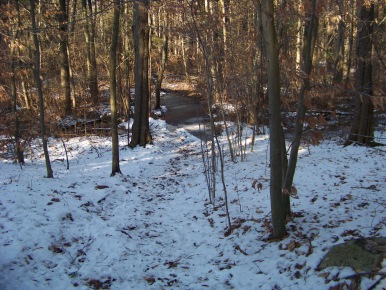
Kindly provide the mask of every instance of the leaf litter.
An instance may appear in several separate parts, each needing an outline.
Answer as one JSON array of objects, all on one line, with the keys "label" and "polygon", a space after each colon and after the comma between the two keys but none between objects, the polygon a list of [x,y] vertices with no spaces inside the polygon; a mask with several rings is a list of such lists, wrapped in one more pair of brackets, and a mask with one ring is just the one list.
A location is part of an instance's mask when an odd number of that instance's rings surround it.
[{"label": "leaf litter", "polygon": [[[385,280],[375,274],[371,276],[361,275],[361,282],[347,278],[357,274],[353,269],[346,267],[331,267],[318,271],[317,267],[329,249],[349,239],[386,236],[386,172],[385,168],[386,154],[384,148],[375,149],[356,146],[342,147],[337,140],[328,140],[301,150],[293,189],[287,193],[297,197],[292,202],[293,217],[287,224],[288,237],[281,241],[271,240],[269,185],[269,172],[266,158],[267,136],[258,136],[254,152],[248,152],[247,161],[232,163],[226,151],[225,173],[230,203],[231,231],[226,232],[227,225],[222,194],[219,189],[214,205],[209,203],[199,140],[182,129],[168,130],[164,121],[152,120],[154,143],[144,148],[127,149],[125,136],[120,141],[121,174],[110,178],[111,162],[109,138],[90,136],[64,140],[70,151],[70,169],[66,170],[64,162],[53,162],[54,179],[45,178],[44,161],[39,147],[34,148],[35,154],[27,159],[23,169],[8,160],[0,160],[0,289],[204,289],[340,289],[344,286],[358,284],[364,289],[385,287]],[[65,153],[60,140],[50,139],[50,153],[53,159],[64,160]],[[384,272],[386,263],[382,263],[378,273]]]}]

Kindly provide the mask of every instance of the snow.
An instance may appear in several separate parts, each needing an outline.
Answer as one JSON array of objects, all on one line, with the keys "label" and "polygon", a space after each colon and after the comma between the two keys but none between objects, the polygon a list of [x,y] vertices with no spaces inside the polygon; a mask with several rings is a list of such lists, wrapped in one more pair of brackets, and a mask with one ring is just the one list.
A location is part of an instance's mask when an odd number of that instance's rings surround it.
[{"label": "snow", "polygon": [[[127,136],[121,136],[120,163],[122,174],[111,177],[111,143],[109,139],[95,136],[79,137],[65,140],[69,155],[70,169],[66,170],[65,152],[61,140],[49,139],[49,148],[54,174],[53,180],[45,178],[44,158],[38,140],[24,167],[6,160],[0,160],[0,289],[175,289],[326,289],[344,282],[343,278],[355,274],[354,269],[334,267],[319,271],[315,270],[324,255],[331,246],[355,237],[386,236],[385,194],[386,190],[385,148],[343,147],[335,140],[324,141],[321,145],[304,147],[300,152],[295,182],[297,197],[292,199],[292,208],[296,217],[287,224],[288,237],[281,241],[270,241],[269,165],[267,161],[268,136],[258,135],[253,152],[247,152],[246,161],[231,163],[226,151],[225,171],[231,220],[240,226],[229,235],[224,235],[227,227],[220,181],[215,206],[209,203],[202,161],[200,141],[182,129],[170,131],[163,120],[150,120],[155,145],[130,149],[126,148]],[[361,288],[367,289],[381,278],[376,276],[372,279],[363,277]],[[253,186],[255,180],[263,187],[259,190]],[[375,289],[386,287],[384,279]]]}]

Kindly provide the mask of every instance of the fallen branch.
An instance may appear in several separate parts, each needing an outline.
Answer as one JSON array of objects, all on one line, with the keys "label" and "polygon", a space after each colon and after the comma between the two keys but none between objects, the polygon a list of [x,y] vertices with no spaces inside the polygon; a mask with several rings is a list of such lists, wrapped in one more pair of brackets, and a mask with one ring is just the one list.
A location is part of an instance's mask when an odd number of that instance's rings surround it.
[{"label": "fallen branch", "polygon": [[360,272],[362,273],[357,273],[352,275],[340,278],[340,280],[349,279],[354,279],[367,276],[371,277],[374,276],[379,276],[383,277],[382,279],[386,277],[386,272]]}]

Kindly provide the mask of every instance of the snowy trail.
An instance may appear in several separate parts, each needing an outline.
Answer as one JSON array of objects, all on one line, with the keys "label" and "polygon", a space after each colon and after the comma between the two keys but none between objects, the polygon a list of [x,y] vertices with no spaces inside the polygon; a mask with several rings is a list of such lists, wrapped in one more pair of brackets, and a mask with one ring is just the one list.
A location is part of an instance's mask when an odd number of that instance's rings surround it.
[{"label": "snowy trail", "polygon": [[[85,281],[88,286],[99,283],[111,284],[111,289],[148,289],[171,286],[187,289],[201,281],[205,284],[205,276],[210,269],[210,259],[218,255],[221,250],[218,244],[214,244],[216,233],[207,220],[202,218],[206,195],[197,140],[182,131],[178,133],[165,130],[156,138],[169,140],[149,149],[151,154],[137,147],[129,158],[125,159],[125,150],[121,154],[121,168],[123,173],[129,169],[131,173],[117,177],[107,177],[109,151],[105,152],[96,145],[91,145],[90,157],[78,156],[78,179],[73,179],[74,175],[56,167],[56,178],[52,180],[44,180],[41,164],[32,164],[32,168],[26,167],[16,182],[20,184],[28,184],[28,178],[33,177],[33,190],[28,196],[28,202],[37,204],[32,209],[28,208],[27,217],[17,211],[11,214],[19,219],[8,218],[11,222],[3,233],[15,232],[6,248],[2,248],[0,254],[4,257],[7,250],[15,251],[9,258],[11,264],[3,263],[0,284],[2,289],[67,289],[77,286],[78,290]],[[18,196],[17,200],[9,195],[9,203],[25,202],[26,196]],[[100,161],[94,167],[87,164],[93,156]],[[25,217],[33,224],[26,223],[26,227],[18,226],[26,222]],[[56,228],[50,229],[48,223],[56,223]],[[8,272],[12,264],[20,266]],[[38,199],[36,192],[41,192],[42,201]],[[82,145],[78,145],[77,153],[82,150]],[[19,244],[28,246],[23,248],[15,246]],[[47,259],[47,249],[52,252]],[[34,176],[32,172],[36,170],[40,172]],[[3,213],[7,211],[3,206]],[[214,280],[211,287],[215,287]],[[61,150],[58,144],[56,149]],[[29,276],[26,280],[26,272]]]},{"label": "snowy trail", "polygon": [[[356,273],[350,268],[335,268],[317,271],[317,266],[330,247],[349,239],[361,237],[386,236],[385,198],[386,186],[385,151],[360,147],[342,147],[334,141],[326,141],[320,145],[302,149],[299,156],[298,173],[295,179],[299,197],[291,200],[296,217],[287,223],[288,237],[282,241],[269,241],[270,223],[269,180],[266,148],[269,140],[267,136],[258,136],[255,152],[248,154],[243,162],[226,162],[226,181],[228,189],[231,219],[235,229],[229,236],[225,236],[226,220],[223,207],[209,205],[200,150],[200,141],[181,128],[170,131],[164,121],[152,120],[154,144],[144,148],[126,149],[126,137],[122,137],[120,160],[122,175],[111,177],[111,145],[109,139],[96,137],[80,137],[66,140],[70,158],[70,170],[65,170],[63,145],[57,140],[50,140],[50,150],[55,175],[55,179],[46,179],[43,157],[38,141],[34,153],[22,171],[15,163],[0,161],[0,290],[103,289],[327,289],[349,281],[342,278]],[[362,288],[368,289],[379,277],[372,278],[363,277]],[[222,193],[219,189],[216,205],[220,205]],[[255,180],[261,184],[260,191],[253,187]],[[383,289],[386,281],[382,280],[377,289]],[[380,269],[386,269],[384,261]]]}]

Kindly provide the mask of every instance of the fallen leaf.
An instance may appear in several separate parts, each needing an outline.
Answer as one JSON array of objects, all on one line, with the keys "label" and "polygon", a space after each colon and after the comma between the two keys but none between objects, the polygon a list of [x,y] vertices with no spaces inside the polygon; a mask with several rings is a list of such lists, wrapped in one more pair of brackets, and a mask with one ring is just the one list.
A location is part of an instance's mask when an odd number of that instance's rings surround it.
[{"label": "fallen leaf", "polygon": [[57,245],[54,244],[50,246],[49,245],[48,250],[49,250],[55,253],[62,253],[64,252],[63,249],[62,249]]},{"label": "fallen leaf", "polygon": [[151,285],[155,283],[155,278],[153,277],[145,277],[147,276],[143,277],[143,279]]}]

